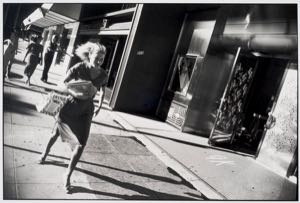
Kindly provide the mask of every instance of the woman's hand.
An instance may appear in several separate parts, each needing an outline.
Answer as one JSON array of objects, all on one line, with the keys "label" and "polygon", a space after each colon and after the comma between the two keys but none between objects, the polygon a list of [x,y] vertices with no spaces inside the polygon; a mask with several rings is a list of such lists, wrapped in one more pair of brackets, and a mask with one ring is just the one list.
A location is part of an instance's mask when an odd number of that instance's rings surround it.
[{"label": "woman's hand", "polygon": [[60,82],[57,87],[58,91],[64,93],[68,93],[68,89],[67,88],[66,83],[64,83]]}]

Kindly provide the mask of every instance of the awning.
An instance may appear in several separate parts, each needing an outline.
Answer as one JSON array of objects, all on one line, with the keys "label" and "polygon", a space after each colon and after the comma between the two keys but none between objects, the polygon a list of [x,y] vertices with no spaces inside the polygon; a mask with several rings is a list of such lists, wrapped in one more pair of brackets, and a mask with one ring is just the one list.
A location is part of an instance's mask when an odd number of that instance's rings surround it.
[{"label": "awning", "polygon": [[[33,25],[44,28],[46,27],[69,23],[77,21],[76,20],[76,19],[68,17],[55,11],[56,10],[58,10],[57,8],[57,4],[55,7],[54,4],[44,4],[41,6],[42,7],[37,9],[26,18],[23,21],[24,26]],[[60,5],[62,6],[66,6],[65,3],[64,5]],[[59,11],[60,10],[64,10],[60,8]],[[59,3],[58,6],[60,6]]]}]

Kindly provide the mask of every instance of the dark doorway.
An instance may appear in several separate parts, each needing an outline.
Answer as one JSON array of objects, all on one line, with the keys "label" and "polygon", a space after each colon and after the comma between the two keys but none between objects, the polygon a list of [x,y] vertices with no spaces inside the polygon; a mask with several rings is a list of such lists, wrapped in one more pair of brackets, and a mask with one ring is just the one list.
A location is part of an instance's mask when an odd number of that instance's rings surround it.
[{"label": "dark doorway", "polygon": [[[220,105],[219,112],[213,133],[210,139],[211,144],[217,146],[252,155],[255,155],[261,144],[266,129],[265,125],[271,112],[283,78],[288,62],[287,60],[265,57],[248,56],[241,54],[236,68],[230,81],[223,105]],[[246,80],[250,80],[247,82],[242,82]]]}]

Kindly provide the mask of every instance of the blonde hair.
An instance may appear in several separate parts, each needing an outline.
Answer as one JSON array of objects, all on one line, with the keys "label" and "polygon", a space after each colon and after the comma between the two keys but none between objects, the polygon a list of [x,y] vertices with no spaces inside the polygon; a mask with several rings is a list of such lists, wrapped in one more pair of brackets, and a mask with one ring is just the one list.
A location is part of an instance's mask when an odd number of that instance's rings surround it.
[{"label": "blonde hair", "polygon": [[85,60],[89,61],[89,56],[93,54],[97,54],[100,53],[104,55],[106,54],[106,47],[103,45],[99,43],[89,42],[87,42],[77,47],[76,51],[75,49],[75,54],[82,60],[87,61]]}]

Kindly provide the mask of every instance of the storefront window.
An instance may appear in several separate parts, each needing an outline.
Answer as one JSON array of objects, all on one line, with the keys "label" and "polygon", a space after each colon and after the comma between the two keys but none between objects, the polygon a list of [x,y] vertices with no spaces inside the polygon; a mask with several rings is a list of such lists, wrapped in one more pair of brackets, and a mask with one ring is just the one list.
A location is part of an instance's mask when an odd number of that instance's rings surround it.
[{"label": "storefront window", "polygon": [[186,95],[190,82],[191,78],[196,62],[197,56],[187,55],[178,55],[173,74],[171,84],[170,82],[169,90],[180,93],[181,94]]}]

